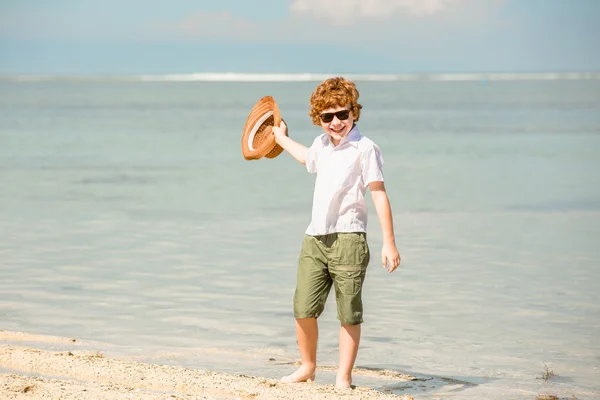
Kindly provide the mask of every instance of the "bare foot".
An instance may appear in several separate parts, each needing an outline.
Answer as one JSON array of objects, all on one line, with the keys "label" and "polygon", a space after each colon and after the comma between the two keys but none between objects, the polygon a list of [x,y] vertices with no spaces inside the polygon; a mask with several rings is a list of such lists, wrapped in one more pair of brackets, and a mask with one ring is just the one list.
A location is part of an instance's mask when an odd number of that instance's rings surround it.
[{"label": "bare foot", "polygon": [[301,366],[300,368],[290,375],[281,378],[281,382],[288,383],[294,383],[307,382],[308,380],[315,381],[315,375],[314,368],[310,368],[305,366]]},{"label": "bare foot", "polygon": [[352,381],[351,377],[344,377],[336,376],[336,382],[335,387],[338,389],[352,389],[352,384],[351,386]]}]

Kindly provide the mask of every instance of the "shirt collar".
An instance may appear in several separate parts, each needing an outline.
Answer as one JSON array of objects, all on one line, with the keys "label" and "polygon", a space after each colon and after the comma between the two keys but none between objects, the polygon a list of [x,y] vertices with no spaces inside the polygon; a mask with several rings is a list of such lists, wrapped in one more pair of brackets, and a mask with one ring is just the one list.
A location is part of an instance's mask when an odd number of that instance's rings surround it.
[{"label": "shirt collar", "polygon": [[[358,147],[358,143],[361,138],[361,135],[356,124],[355,123],[348,133],[340,142],[337,147],[341,146],[345,143],[348,143],[356,148]],[[323,134],[323,145],[331,145],[333,148],[333,144],[331,141],[331,137],[327,134]]]}]

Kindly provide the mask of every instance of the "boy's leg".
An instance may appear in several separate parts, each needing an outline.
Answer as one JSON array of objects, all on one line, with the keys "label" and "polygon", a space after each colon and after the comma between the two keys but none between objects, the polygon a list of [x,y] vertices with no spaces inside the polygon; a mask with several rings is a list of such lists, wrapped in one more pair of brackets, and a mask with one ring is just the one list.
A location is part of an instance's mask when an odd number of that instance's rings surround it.
[{"label": "boy's leg", "polygon": [[363,319],[362,289],[370,256],[368,245],[366,241],[366,233],[339,233],[335,254],[330,259],[329,271],[333,280],[335,289],[338,317],[341,323],[339,342],[339,367],[336,379],[336,387],[343,388],[349,388],[352,382],[352,370],[356,359],[359,346]]},{"label": "boy's leg", "polygon": [[359,346],[361,331],[361,324],[355,325],[342,325],[340,329],[339,342],[339,366],[336,378],[336,387],[341,388],[350,388],[352,381],[352,371],[356,358]]},{"label": "boy's leg", "polygon": [[302,364],[299,369],[292,374],[283,378],[282,381],[290,383],[305,382],[308,380],[314,380],[315,376],[317,353],[318,331],[318,324],[316,318],[298,318],[296,321],[296,330],[297,338]]},{"label": "boy's leg", "polygon": [[294,313],[298,345],[302,362],[302,366],[292,374],[282,378],[282,382],[304,382],[310,379],[314,380],[316,366],[318,331],[317,317],[323,312],[326,300],[332,284],[327,268],[324,245],[323,240],[327,241],[329,235],[316,237],[305,236],[303,243],[298,266],[297,284],[294,299]]}]

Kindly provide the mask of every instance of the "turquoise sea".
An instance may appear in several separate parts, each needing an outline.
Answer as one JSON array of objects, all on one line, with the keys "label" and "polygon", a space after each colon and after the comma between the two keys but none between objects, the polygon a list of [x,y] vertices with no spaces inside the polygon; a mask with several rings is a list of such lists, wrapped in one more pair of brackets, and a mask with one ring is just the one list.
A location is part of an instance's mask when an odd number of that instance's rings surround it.
[{"label": "turquoise sea", "polygon": [[[0,329],[77,338],[100,342],[107,354],[160,363],[275,378],[291,372],[298,357],[292,312],[297,257],[310,214],[314,179],[286,153],[273,160],[245,161],[240,146],[243,123],[254,103],[265,94],[274,96],[294,138],[307,145],[321,132],[308,118],[308,99],[317,82],[171,82],[95,79],[90,80],[4,81],[0,85]],[[423,379],[409,384],[356,375],[355,383],[426,399],[533,399],[542,392],[580,400],[600,397],[600,80],[434,81],[357,81],[364,109],[358,127],[382,149],[387,190],[392,204],[397,241],[404,262],[391,276],[380,267],[381,232],[371,202],[368,237],[373,255],[364,289],[365,321],[357,367],[398,370]],[[333,296],[320,322],[319,360],[322,366],[336,366],[338,326]],[[333,384],[334,372],[319,372],[316,383]],[[546,381],[541,379],[545,365],[557,375]]]}]

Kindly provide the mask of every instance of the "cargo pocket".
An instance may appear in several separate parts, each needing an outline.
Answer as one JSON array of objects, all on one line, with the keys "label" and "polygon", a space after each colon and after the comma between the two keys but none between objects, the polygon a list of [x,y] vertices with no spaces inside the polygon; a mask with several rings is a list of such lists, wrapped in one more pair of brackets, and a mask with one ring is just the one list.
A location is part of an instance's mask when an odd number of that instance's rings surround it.
[{"label": "cargo pocket", "polygon": [[338,278],[338,283],[340,292],[344,295],[348,296],[352,296],[357,295],[360,291],[362,286],[363,276],[364,276],[363,271],[360,267],[350,269],[339,267]]}]

